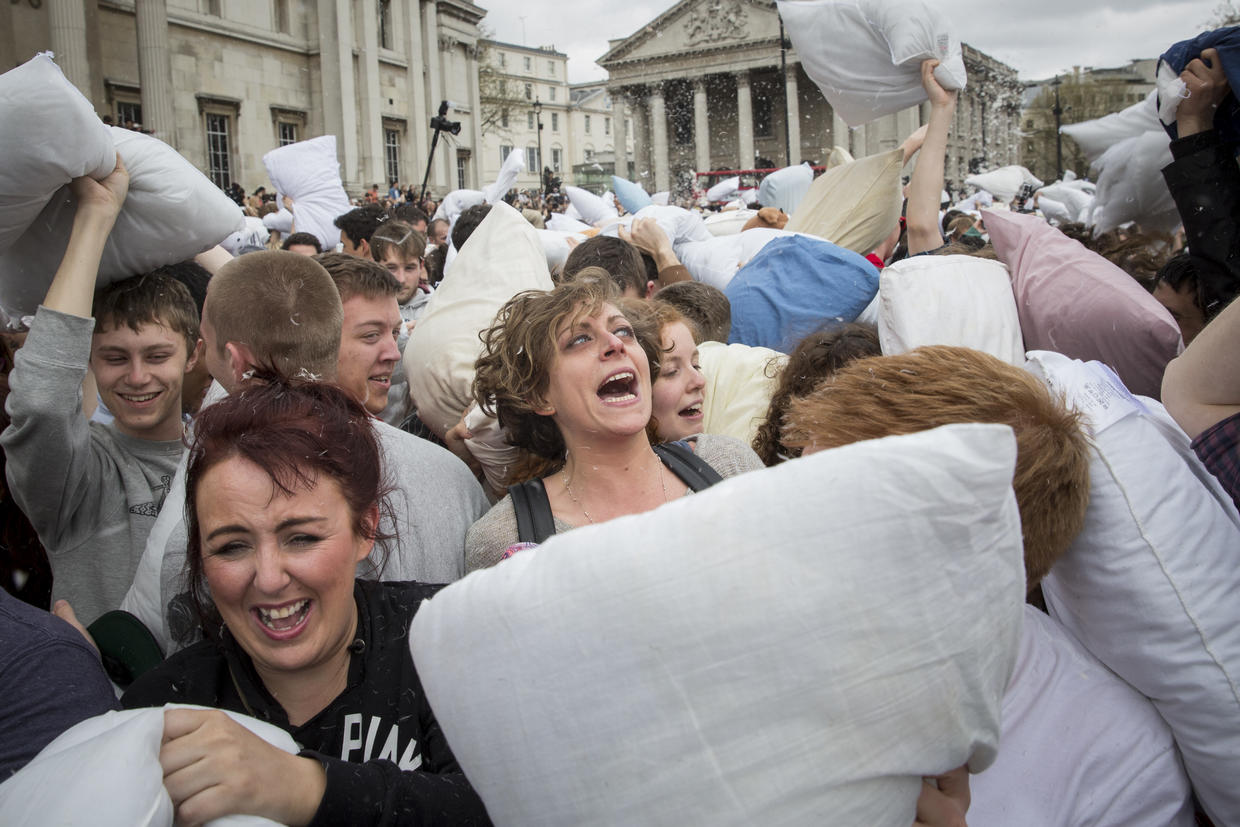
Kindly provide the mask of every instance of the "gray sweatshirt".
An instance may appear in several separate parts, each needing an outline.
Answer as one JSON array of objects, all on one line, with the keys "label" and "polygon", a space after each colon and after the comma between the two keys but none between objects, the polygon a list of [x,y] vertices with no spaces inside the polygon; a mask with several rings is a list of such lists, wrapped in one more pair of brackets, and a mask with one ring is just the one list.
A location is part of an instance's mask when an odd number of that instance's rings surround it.
[{"label": "gray sweatshirt", "polygon": [[16,501],[29,518],[48,554],[54,579],[52,599],[68,599],[82,623],[89,624],[105,611],[118,608],[129,586],[184,448],[180,441],[149,441],[126,436],[112,426],[88,422],[81,412],[81,387],[88,365],[94,320],[65,314],[40,306],[25,344],[16,354],[6,406],[12,422],[0,437],[7,458],[6,475]]}]

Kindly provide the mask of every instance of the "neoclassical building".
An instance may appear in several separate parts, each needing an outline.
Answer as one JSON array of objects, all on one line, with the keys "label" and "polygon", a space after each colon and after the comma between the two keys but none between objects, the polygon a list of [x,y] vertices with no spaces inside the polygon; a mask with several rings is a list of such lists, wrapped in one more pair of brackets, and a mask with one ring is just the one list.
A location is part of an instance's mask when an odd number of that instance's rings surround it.
[{"label": "neoclassical building", "polygon": [[[607,86],[613,101],[626,101],[631,111],[635,176],[652,192],[686,184],[693,172],[779,167],[804,161],[823,162],[836,144],[858,157],[895,148],[929,116],[926,106],[906,110],[850,131],[802,69],[797,53],[789,45],[781,55],[780,21],[773,0],[682,0],[629,37],[611,41],[609,50],[597,61],[609,74]],[[958,185],[969,173],[1017,162],[1021,89],[1015,70],[966,45],[963,52],[970,81],[961,99],[947,154],[946,177]],[[625,136],[617,134],[616,146],[626,146]],[[617,132],[626,123],[617,119]]]},{"label": "neoclassical building", "polygon": [[336,135],[343,180],[352,195],[374,184],[422,182],[431,136],[429,122],[441,100],[451,101],[450,120],[461,121],[461,133],[440,140],[429,183],[434,192],[481,185],[477,43],[484,10],[469,0],[11,0],[0,5],[0,71],[6,71],[49,49],[69,79],[91,100],[100,116],[139,123],[172,145],[222,187],[236,181],[248,191],[268,182],[261,155],[277,146],[324,134]]}]

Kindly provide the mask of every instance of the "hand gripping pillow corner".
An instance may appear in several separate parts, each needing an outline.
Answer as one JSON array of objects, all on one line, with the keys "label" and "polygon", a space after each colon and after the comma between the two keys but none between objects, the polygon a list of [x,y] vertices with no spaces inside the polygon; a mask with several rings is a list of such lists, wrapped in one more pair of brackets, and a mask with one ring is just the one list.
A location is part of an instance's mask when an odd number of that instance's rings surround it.
[{"label": "hand gripping pillow corner", "polygon": [[448,586],[420,609],[410,631],[411,649],[425,690],[457,758],[498,824],[854,824],[907,827],[913,818],[922,775],[965,764],[982,771],[996,756],[1001,699],[1013,665],[1021,626],[1024,578],[1019,516],[1010,484],[1015,458],[1015,438],[1005,425],[954,425],[922,433],[851,445],[737,477],[649,512],[575,530]]},{"label": "hand gripping pillow corner", "polygon": [[1240,638],[1240,565],[1240,520],[1233,503],[1189,447],[1189,440],[1156,401],[1132,397],[1110,370],[1095,362],[1086,364],[1055,353],[1032,352],[1028,369],[1086,414],[1093,431],[1090,467],[1090,500],[1083,531],[1041,584],[1051,614],[1115,673],[1152,700],[1172,730],[1199,801],[1216,824],[1240,824]]},{"label": "hand gripping pillow corner", "polygon": [[[97,282],[100,286],[190,258],[209,249],[243,226],[244,215],[237,205],[172,147],[151,136],[111,126],[108,132],[116,152],[123,160],[130,177],[129,191],[103,251]],[[0,255],[0,307],[31,313],[44,297],[67,246],[76,209],[68,185],[59,189],[37,219],[10,249]]]},{"label": "hand gripping pillow corner", "polygon": [[[0,785],[0,822],[9,827],[41,827],[53,824],[89,824],[98,827],[172,827],[174,806],[163,785],[163,773],[159,760],[165,709],[180,708],[204,709],[193,705],[169,704],[164,707],[114,711],[86,719],[62,733],[17,773]],[[287,732],[258,719],[227,711],[227,715],[274,746],[294,754],[300,750]],[[208,822],[208,827],[260,827],[275,824],[267,819],[250,815],[231,815]]]},{"label": "hand gripping pillow corner", "polygon": [[411,334],[403,355],[403,365],[409,381],[410,394],[422,421],[440,437],[460,420],[472,398],[470,389],[474,375],[474,364],[481,350],[479,332],[491,326],[499,309],[515,294],[528,289],[550,290],[553,286],[538,231],[516,210],[502,202],[495,204],[457,256]]}]

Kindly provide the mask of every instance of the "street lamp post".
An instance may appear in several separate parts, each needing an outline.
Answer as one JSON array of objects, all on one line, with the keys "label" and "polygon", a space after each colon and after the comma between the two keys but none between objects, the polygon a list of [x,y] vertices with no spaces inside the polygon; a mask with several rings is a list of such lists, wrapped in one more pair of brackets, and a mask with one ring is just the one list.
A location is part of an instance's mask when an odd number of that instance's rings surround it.
[{"label": "street lamp post", "polygon": [[1052,82],[1055,103],[1052,112],[1055,118],[1056,158],[1057,179],[1062,180],[1063,176],[1062,145],[1062,136],[1060,132],[1061,122],[1061,117],[1064,111],[1060,104],[1059,88],[1062,82],[1057,74]]},{"label": "street lamp post", "polygon": [[536,119],[537,141],[537,158],[538,168],[537,172],[540,180],[540,192],[545,195],[546,183],[543,173],[543,163],[542,154],[541,134],[543,127],[541,120],[541,115],[542,105],[539,99],[536,97],[533,107]]}]

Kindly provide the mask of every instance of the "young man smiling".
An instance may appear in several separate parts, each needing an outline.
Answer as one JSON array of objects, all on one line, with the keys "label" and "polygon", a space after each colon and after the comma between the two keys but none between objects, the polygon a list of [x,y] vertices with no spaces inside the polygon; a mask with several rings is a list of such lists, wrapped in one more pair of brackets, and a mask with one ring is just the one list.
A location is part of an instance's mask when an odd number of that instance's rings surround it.
[{"label": "young man smiling", "polygon": [[[118,607],[131,581],[182,451],[182,382],[198,357],[198,314],[186,287],[169,277],[149,273],[109,285],[91,303],[103,248],[128,191],[128,176],[121,163],[104,180],[75,179],[71,188],[78,205],[68,247],[11,372],[8,407],[13,421],[0,438],[7,455],[8,483],[48,552],[54,578],[53,599],[68,599],[82,622],[89,624],[104,612]],[[108,425],[88,422],[82,411],[82,385],[89,365],[114,422]]]}]

